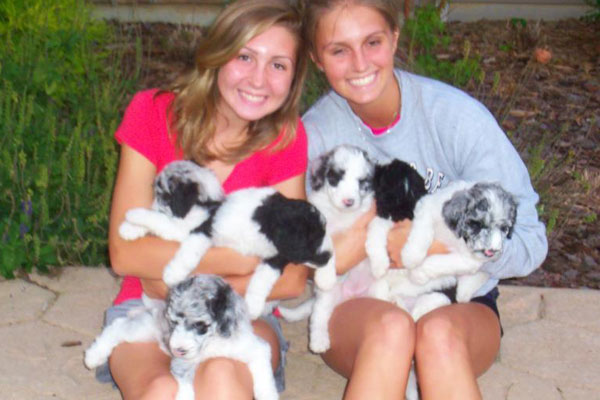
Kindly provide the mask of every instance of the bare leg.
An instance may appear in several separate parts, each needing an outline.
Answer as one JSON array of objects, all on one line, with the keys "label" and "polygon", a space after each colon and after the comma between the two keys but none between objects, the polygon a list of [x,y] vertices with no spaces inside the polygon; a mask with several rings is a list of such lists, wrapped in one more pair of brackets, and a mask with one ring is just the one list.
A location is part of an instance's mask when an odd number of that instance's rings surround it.
[{"label": "bare leg", "polygon": [[500,328],[498,318],[489,307],[477,303],[454,304],[437,309],[423,316],[417,323],[417,333],[415,354],[418,380],[423,399],[465,400],[482,398],[477,382],[477,377],[484,373],[493,363],[499,350],[500,342]]},{"label": "bare leg", "polygon": [[[170,357],[160,350],[156,343],[125,343],[116,347],[110,358],[110,364],[111,372],[125,400],[131,399],[156,400],[174,399],[177,392],[178,386],[170,371]],[[251,375],[246,365],[240,362],[223,358],[215,358],[202,363],[197,369],[194,382],[196,398],[237,400],[238,399],[252,399],[253,385]],[[279,362],[279,349],[276,334],[265,321],[257,321],[253,323],[255,333],[267,341],[271,347],[272,365],[276,366]]]},{"label": "bare leg", "polygon": [[331,368],[348,379],[344,399],[376,399],[403,399],[414,350],[415,328],[411,317],[404,311],[390,303],[370,298],[360,298],[347,301],[336,307],[329,323],[331,347],[322,357]]}]

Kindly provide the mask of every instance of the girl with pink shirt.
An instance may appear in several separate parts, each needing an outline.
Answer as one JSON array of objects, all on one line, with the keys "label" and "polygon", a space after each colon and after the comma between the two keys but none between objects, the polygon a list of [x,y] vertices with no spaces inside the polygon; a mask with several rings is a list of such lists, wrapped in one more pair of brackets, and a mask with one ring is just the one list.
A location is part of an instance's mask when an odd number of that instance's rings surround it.
[{"label": "girl with pink shirt", "polygon": [[[167,287],[161,280],[163,268],[174,255],[179,244],[150,236],[128,242],[119,237],[118,230],[127,210],[136,207],[150,207],[153,199],[152,182],[164,166],[173,160],[191,159],[211,169],[221,182],[226,193],[252,186],[272,186],[289,198],[305,198],[304,179],[307,161],[307,142],[303,126],[298,116],[298,107],[306,69],[300,14],[284,0],[240,0],[227,7],[215,21],[199,45],[193,70],[181,76],[163,90],[148,90],[137,93],[129,105],[115,136],[122,148],[113,195],[108,241],[112,269],[124,278],[121,290],[106,316],[107,323],[141,303],[142,293],[152,298],[165,298]],[[178,386],[169,371],[169,357],[154,343],[126,343],[118,346],[111,355],[108,367],[98,376],[114,380],[124,399],[173,399]],[[251,375],[245,364],[229,359],[215,358],[201,364],[196,372],[195,385],[196,399],[251,399],[253,391]],[[221,275],[242,295],[258,260],[224,248],[214,248],[209,250],[196,268],[195,273],[209,273]],[[272,362],[279,390],[283,389],[283,358],[286,346],[275,318],[268,317],[253,322],[255,332],[271,345]],[[304,266],[288,265],[270,294],[273,299],[291,298],[303,293],[307,272]]]}]

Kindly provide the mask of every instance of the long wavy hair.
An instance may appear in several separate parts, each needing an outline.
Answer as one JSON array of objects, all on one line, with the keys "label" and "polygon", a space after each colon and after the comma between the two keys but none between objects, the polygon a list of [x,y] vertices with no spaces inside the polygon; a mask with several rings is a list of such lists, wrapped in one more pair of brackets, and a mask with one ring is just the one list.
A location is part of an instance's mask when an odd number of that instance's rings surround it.
[{"label": "long wavy hair", "polygon": [[369,7],[378,12],[385,20],[393,32],[399,30],[399,23],[400,9],[398,0],[301,0],[304,15],[303,36],[307,43],[306,44],[308,50],[314,57],[318,56],[315,48],[316,38],[319,22],[322,16],[339,6],[346,6],[357,5]]},{"label": "long wavy hair", "polygon": [[[176,132],[176,143],[183,153],[184,158],[191,159],[201,164],[217,159],[230,163],[238,162],[253,152],[267,147],[283,132],[282,138],[273,148],[273,152],[287,145],[295,138],[300,99],[307,68],[307,60],[304,41],[302,37],[302,16],[298,9],[292,6],[288,0],[239,0],[224,9],[201,40],[196,51],[194,68],[174,81],[166,90],[175,93],[175,98],[169,110],[171,120],[170,133]],[[229,147],[217,154],[210,150],[208,145],[213,139],[216,133],[216,118],[221,97],[217,84],[217,77],[220,68],[236,56],[239,52],[250,40],[274,26],[285,27],[294,37],[297,44],[296,65],[289,95],[277,111],[249,124],[246,140],[239,145]]]}]

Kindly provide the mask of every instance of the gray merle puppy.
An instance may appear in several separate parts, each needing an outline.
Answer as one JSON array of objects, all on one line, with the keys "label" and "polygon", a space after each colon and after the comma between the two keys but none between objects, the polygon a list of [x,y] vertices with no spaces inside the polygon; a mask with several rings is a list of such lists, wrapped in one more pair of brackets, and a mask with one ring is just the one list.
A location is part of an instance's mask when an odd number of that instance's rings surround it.
[{"label": "gray merle puppy", "polygon": [[129,315],[116,319],[104,329],[85,353],[85,363],[88,368],[94,368],[106,362],[112,351],[118,344],[126,342],[141,342],[156,341],[164,352],[172,356],[171,365],[171,372],[179,384],[176,400],[194,400],[193,380],[197,366],[207,359],[221,357],[237,360],[247,364],[253,379],[254,397],[258,400],[276,400],[278,396],[271,366],[271,353],[269,345],[263,340],[254,334],[244,301],[231,288],[222,278],[212,275],[196,275],[185,280],[170,289],[166,302],[146,299],[146,306],[132,311]]}]

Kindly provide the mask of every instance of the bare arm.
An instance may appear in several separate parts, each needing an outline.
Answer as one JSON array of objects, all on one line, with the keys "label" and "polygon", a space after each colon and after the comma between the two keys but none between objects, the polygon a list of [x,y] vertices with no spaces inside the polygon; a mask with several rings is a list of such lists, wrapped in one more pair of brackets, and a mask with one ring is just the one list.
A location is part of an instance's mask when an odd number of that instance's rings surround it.
[{"label": "bare arm", "polygon": [[[123,144],[112,202],[109,226],[109,251],[112,268],[118,275],[130,275],[142,278],[142,283],[147,294],[152,297],[162,297],[166,292],[166,287],[162,281],[162,271],[179,247],[179,243],[164,240],[151,236],[132,241],[123,240],[118,233],[119,225],[123,222],[126,211],[135,207],[150,207],[153,199],[152,183],[156,174],[156,167],[143,156],[128,146]],[[212,273],[221,275],[244,274],[250,273],[258,263],[258,258],[244,256],[229,249],[221,248],[211,248],[206,254],[197,267],[196,272],[203,273]]]},{"label": "bare arm", "polygon": [[[400,254],[406,242],[412,226],[412,221],[408,220],[403,220],[396,223],[388,235],[387,249],[390,256],[391,266],[398,268],[403,267]],[[428,251],[427,255],[438,254],[443,254],[448,253],[448,250],[443,243],[434,240]]]},{"label": "bare arm", "polygon": [[343,274],[366,258],[365,243],[367,235],[367,231],[368,225],[375,216],[375,205],[363,215],[348,229],[333,235],[333,239],[336,256],[336,269],[338,274]]}]

